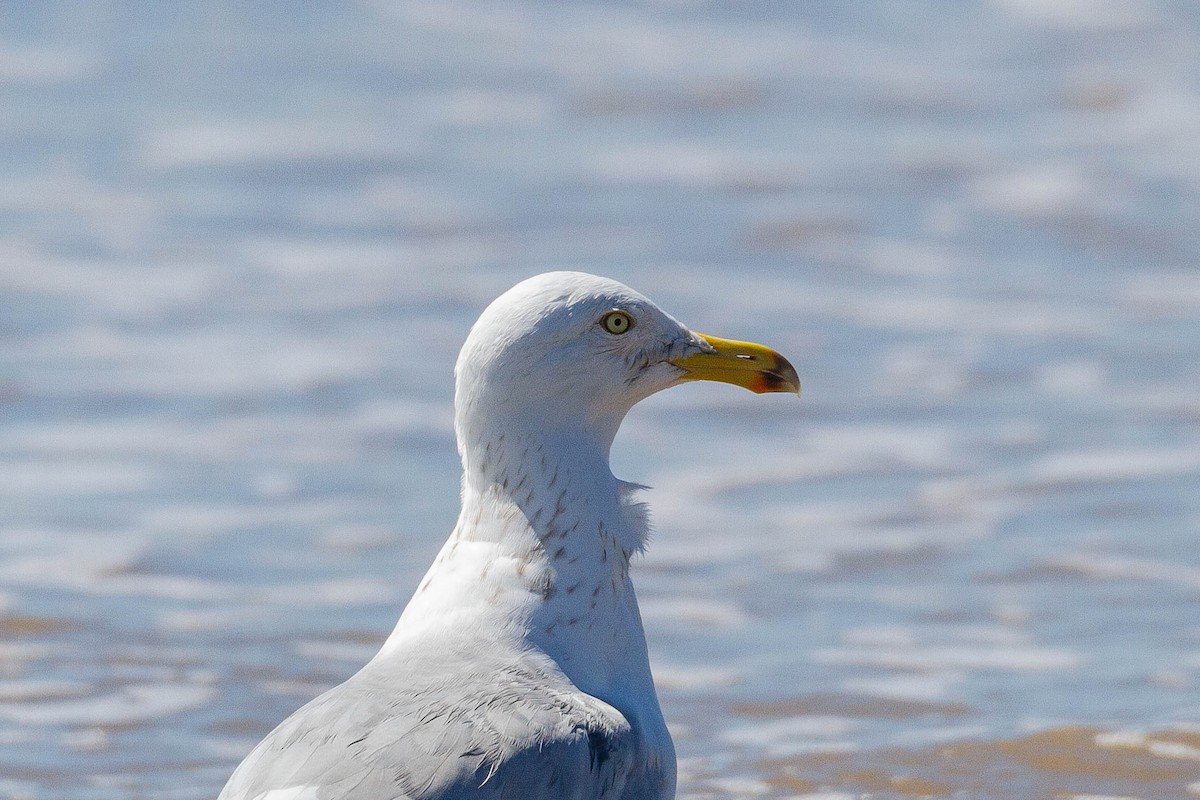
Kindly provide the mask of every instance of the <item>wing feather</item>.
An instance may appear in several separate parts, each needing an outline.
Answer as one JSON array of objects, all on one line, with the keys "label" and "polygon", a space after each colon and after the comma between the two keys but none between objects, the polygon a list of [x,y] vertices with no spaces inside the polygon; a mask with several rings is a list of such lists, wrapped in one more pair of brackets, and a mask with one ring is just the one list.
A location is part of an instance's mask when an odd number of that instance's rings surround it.
[{"label": "wing feather", "polygon": [[[431,671],[426,652],[422,669],[407,673],[391,665],[368,665],[360,673],[301,708],[264,739],[234,773],[219,800],[267,800],[271,791],[297,789],[317,800],[611,800],[621,797],[626,776],[635,771],[638,748],[637,734],[619,712],[528,660],[494,658],[483,664],[476,656],[468,669],[462,660],[450,659]],[[412,683],[412,674],[434,676],[421,683]]]}]

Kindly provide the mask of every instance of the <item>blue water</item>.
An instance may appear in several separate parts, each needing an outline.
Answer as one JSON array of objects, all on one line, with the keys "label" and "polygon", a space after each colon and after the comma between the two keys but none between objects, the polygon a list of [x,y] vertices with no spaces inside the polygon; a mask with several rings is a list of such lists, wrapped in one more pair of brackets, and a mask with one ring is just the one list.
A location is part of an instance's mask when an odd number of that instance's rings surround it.
[{"label": "blue water", "polygon": [[0,9],[0,798],[211,798],[251,745],[299,704],[352,673],[380,644],[456,517],[458,470],[450,424],[453,358],[473,319],[492,297],[525,276],[558,267],[592,271],[630,283],[699,331],[773,344],[796,363],[806,388],[801,400],[691,384],[648,400],[629,417],[613,456],[619,476],[651,485],[656,537],[635,572],[663,705],[681,753],[681,798],[1200,796],[1200,402],[1200,15],[1192,3],[1062,0],[940,4],[411,2],[169,5],[136,1],[9,4]]}]

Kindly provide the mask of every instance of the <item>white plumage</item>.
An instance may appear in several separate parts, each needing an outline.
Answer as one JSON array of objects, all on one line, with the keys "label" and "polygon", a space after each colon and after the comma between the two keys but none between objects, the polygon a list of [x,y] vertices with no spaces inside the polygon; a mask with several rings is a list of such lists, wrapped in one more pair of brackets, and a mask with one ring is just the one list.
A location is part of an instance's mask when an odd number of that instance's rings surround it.
[{"label": "white plumage", "polygon": [[462,509],[458,522],[379,654],[357,674],[295,712],[258,745],[233,774],[220,800],[447,800],[454,798],[618,800],[672,798],[675,790],[675,756],[653,685],[637,602],[629,575],[630,558],[646,543],[646,515],[633,486],[615,479],[608,466],[609,449],[624,415],[639,399],[687,379],[720,379],[759,391],[798,390],[794,369],[773,350],[694,334],[640,295],[617,283],[590,275],[560,272],[536,276],[516,286],[487,307],[467,338],[456,366],[455,427],[463,464]]}]

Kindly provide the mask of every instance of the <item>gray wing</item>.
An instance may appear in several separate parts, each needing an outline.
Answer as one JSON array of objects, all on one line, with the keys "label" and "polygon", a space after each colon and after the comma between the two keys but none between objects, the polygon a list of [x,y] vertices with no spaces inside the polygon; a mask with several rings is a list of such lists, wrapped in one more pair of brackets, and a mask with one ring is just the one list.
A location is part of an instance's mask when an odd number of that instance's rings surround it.
[{"label": "gray wing", "polygon": [[544,800],[615,800],[624,796],[626,780],[634,772],[637,785],[647,782],[639,767],[637,736],[623,716],[612,707],[575,689],[565,679],[548,676],[533,663],[492,657],[487,663],[450,658],[432,662],[426,653],[419,670],[373,664],[294,713],[257,746],[234,773],[218,800]]}]

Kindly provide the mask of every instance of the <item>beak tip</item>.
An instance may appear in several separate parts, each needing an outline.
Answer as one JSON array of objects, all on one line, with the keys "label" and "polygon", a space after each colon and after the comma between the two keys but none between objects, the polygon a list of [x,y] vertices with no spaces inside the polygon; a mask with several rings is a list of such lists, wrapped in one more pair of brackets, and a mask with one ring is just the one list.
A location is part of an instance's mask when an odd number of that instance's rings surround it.
[{"label": "beak tip", "polygon": [[763,374],[764,391],[773,392],[785,392],[793,394],[799,397],[801,393],[801,383],[797,372],[790,362],[781,355],[777,355],[778,363],[773,369]]},{"label": "beak tip", "polygon": [[762,372],[758,384],[751,388],[758,393],[790,393],[799,396],[801,391],[798,378],[794,372],[790,374],[782,371]]}]

